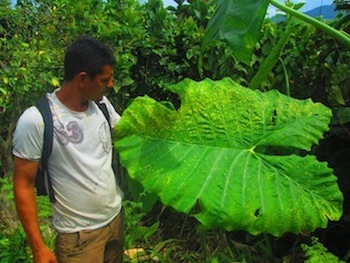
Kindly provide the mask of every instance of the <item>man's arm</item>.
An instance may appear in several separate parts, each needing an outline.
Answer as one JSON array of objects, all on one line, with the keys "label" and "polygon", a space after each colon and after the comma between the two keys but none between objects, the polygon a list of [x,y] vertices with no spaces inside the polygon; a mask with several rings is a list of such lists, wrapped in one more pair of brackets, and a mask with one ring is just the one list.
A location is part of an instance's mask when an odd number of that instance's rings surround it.
[{"label": "man's arm", "polygon": [[54,255],[46,246],[42,238],[39,227],[37,212],[37,208],[34,188],[36,175],[39,164],[40,163],[36,162],[14,157],[14,193],[17,212],[27,236],[28,242],[33,254],[34,262],[56,262],[56,259]]}]

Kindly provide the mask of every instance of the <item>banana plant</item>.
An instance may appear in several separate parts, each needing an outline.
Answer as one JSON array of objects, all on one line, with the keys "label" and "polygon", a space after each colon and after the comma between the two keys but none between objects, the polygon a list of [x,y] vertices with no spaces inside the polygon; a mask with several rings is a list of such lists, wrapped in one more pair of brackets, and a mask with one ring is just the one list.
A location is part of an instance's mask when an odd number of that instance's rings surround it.
[{"label": "banana plant", "polygon": [[319,141],[327,130],[332,114],[330,109],[319,103],[314,103],[310,100],[297,100],[284,95],[275,90],[264,92],[243,87],[228,78],[219,81],[205,80],[198,82],[188,79],[168,88],[178,94],[181,100],[180,109],[172,109],[146,96],[137,98],[132,103],[124,112],[122,117],[115,129],[115,146],[119,153],[122,165],[126,167],[130,177],[141,183],[146,191],[157,195],[163,203],[174,208],[178,211],[192,215],[208,228],[223,228],[229,231],[236,230],[244,230],[253,234],[268,233],[278,237],[287,232],[298,233],[327,227],[328,220],[338,220],[342,214],[343,196],[337,185],[337,179],[325,162],[320,162],[313,156],[307,154],[313,145]]},{"label": "banana plant", "polygon": [[250,64],[253,51],[258,40],[263,21],[266,15],[268,5],[271,4],[283,11],[314,26],[328,34],[346,47],[350,49],[350,37],[345,33],[335,29],[323,22],[302,13],[278,2],[277,0],[218,0],[214,15],[212,17],[207,25],[206,34],[202,42],[202,53],[208,44],[212,41],[219,38],[225,40],[231,47],[237,59],[248,65]]}]

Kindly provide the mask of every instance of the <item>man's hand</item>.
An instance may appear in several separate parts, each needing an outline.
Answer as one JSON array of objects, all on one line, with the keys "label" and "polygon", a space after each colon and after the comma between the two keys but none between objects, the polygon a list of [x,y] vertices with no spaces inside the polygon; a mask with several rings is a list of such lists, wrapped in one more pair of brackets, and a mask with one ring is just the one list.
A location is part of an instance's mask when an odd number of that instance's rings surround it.
[{"label": "man's hand", "polygon": [[47,247],[43,247],[42,249],[35,251],[33,251],[33,262],[36,263],[57,263],[57,261],[56,257],[52,251],[48,248]]}]

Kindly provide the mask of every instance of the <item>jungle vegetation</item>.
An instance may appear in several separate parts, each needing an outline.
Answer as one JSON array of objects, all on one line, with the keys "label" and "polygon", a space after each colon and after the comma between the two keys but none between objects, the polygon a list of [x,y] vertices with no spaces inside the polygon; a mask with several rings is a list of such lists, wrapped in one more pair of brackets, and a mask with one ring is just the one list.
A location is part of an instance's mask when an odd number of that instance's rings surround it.
[{"label": "jungle vegetation", "polygon": [[[350,243],[348,239],[350,228],[348,172],[350,168],[350,102],[349,47],[350,17],[347,10],[339,10],[335,20],[311,19],[296,11],[302,6],[286,1],[283,6],[272,0],[247,1],[177,0],[175,7],[164,7],[161,0],[151,0],[144,4],[131,0],[88,0],[83,2],[66,0],[45,1],[21,0],[13,7],[9,1],[0,1],[0,150],[0,262],[32,262],[26,240],[17,218],[13,202],[11,140],[17,119],[23,110],[34,103],[40,96],[59,87],[63,75],[62,61],[65,47],[80,35],[91,35],[106,43],[116,55],[115,86],[108,96],[122,117],[115,130],[116,163],[118,167],[118,179],[125,193],[126,226],[127,232],[125,262],[345,262],[350,259]],[[50,204],[47,197],[38,195],[39,212],[44,238],[53,247],[55,235],[50,222]],[[264,15],[269,4],[274,4],[287,13],[280,23]]]}]

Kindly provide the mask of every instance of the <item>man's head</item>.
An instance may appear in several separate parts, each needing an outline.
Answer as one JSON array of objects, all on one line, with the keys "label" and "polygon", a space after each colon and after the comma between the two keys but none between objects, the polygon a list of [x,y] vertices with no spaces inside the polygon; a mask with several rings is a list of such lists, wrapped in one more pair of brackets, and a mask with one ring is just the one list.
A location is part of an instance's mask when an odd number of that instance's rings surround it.
[{"label": "man's head", "polygon": [[72,80],[75,76],[81,72],[85,72],[89,77],[94,78],[98,74],[102,72],[104,66],[108,65],[112,67],[117,63],[115,57],[111,51],[99,41],[90,37],[81,37],[75,42],[69,46],[67,50],[65,55],[64,66],[64,80],[68,81]]}]

